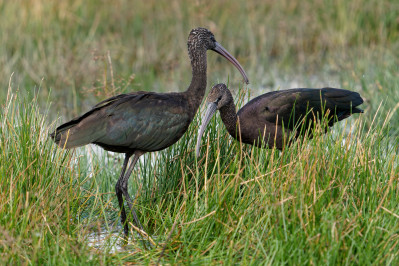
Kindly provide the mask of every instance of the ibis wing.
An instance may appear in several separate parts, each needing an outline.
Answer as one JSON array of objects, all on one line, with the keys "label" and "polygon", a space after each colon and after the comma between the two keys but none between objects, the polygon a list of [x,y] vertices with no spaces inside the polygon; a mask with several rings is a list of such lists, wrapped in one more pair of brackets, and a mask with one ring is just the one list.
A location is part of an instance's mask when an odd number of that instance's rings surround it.
[{"label": "ibis wing", "polygon": [[191,121],[189,116],[184,110],[185,102],[171,94],[146,94],[138,99],[131,100],[116,104],[110,106],[104,110],[105,120],[104,119],[105,134],[95,140],[96,143],[102,143],[108,145],[122,146],[147,151],[159,150],[169,146],[177,141],[186,131]]},{"label": "ibis wing", "polygon": [[[246,104],[238,113],[240,117],[245,114],[258,117],[258,120],[279,125],[292,129],[305,118],[307,124],[316,117],[320,117],[328,112],[330,118],[337,117],[338,121],[348,117],[353,113],[359,113],[363,111],[356,107],[364,102],[358,93],[347,90],[331,88],[316,89],[301,88],[270,92],[255,98]],[[331,119],[331,125],[337,120]]]},{"label": "ibis wing", "polygon": [[190,116],[184,112],[184,108],[185,102],[175,94],[162,94],[138,92],[139,93],[124,94],[113,97],[102,102],[96,105],[92,110],[73,120],[60,126],[52,136],[59,145],[68,148],[80,146],[90,143],[94,143],[108,147],[125,147],[131,149],[138,149],[146,151],[160,150],[176,142],[184,133],[187,129],[190,122]]}]

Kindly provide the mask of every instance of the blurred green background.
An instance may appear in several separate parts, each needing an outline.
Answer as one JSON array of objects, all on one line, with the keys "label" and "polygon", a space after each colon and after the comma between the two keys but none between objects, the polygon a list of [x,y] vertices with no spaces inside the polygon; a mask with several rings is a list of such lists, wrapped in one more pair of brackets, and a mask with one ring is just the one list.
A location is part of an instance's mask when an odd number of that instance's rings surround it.
[{"label": "blurred green background", "polygon": [[[1,88],[0,99],[4,99],[10,79],[14,87],[18,87],[21,92],[34,92],[44,101],[50,96],[54,118],[57,112],[70,118],[88,109],[99,100],[118,93],[135,90],[164,91],[186,90],[191,75],[186,48],[187,35],[191,29],[200,26],[209,28],[215,35],[216,39],[236,57],[247,71],[251,82],[249,86],[257,94],[280,88],[289,89],[290,85],[304,87],[339,86],[360,91],[364,85],[372,85],[372,90],[384,90],[384,84],[378,84],[373,77],[366,79],[378,72],[377,67],[398,66],[399,2],[374,0],[334,1],[311,0],[307,1],[247,1],[243,0],[201,1],[129,1],[125,0],[103,1],[41,1],[37,0],[13,1],[2,0],[0,4],[0,70]],[[239,73],[221,57],[209,52],[208,87],[217,82],[226,82],[229,78],[233,91],[240,83]],[[367,99],[368,92],[362,92]]]}]

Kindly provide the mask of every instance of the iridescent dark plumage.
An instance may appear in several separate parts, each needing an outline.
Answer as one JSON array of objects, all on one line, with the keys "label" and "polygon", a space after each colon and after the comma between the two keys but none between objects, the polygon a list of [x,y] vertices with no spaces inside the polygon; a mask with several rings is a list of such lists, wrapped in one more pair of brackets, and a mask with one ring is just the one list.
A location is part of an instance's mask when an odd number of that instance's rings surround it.
[{"label": "iridescent dark plumage", "polygon": [[[162,150],[177,142],[186,131],[193,119],[204,96],[206,85],[207,58],[206,51],[212,50],[220,54],[230,61],[242,74],[246,82],[248,82],[247,76],[237,60],[226,51],[220,44],[216,42],[214,36],[208,29],[198,28],[191,31],[188,40],[188,48],[192,69],[192,80],[186,92],[174,93],[134,92],[113,97],[99,103],[86,113],[58,127],[50,136],[60,147],[71,148],[82,146],[91,143],[96,144],[109,151],[125,153],[125,158],[121,174],[115,188],[121,210],[121,220],[124,227],[124,234],[128,236],[128,228],[122,195],[125,197],[136,224],[141,227],[140,223],[132,206],[132,201],[128,193],[128,179],[139,157],[144,153]],[[133,159],[126,173],[125,173],[129,159],[133,155]]]},{"label": "iridescent dark plumage", "polygon": [[356,107],[364,102],[358,93],[347,90],[331,88],[313,89],[303,88],[277,91],[266,93],[255,98],[250,101],[236,113],[234,101],[232,96],[225,84],[217,84],[212,89],[207,97],[208,108],[202,120],[203,121],[199,131],[197,142],[196,153],[198,156],[201,138],[206,127],[214,113],[219,110],[222,120],[231,136],[242,141],[243,143],[254,144],[260,147],[263,145],[270,148],[275,147],[281,150],[286,142],[286,139],[293,130],[297,130],[295,137],[299,137],[302,129],[308,129],[311,124],[325,114],[328,121],[328,126],[331,127],[335,122],[340,121],[348,117],[354,113],[363,113],[361,109]]}]

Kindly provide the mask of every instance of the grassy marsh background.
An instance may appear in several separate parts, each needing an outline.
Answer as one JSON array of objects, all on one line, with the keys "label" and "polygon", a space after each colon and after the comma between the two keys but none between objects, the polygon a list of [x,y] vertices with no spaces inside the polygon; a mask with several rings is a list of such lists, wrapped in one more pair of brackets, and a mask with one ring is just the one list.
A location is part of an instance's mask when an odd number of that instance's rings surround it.
[{"label": "grassy marsh background", "polygon": [[[294,263],[386,264],[398,262],[398,152],[399,116],[397,111],[399,99],[399,4],[395,1],[360,0],[350,1],[152,1],[0,1],[0,79],[1,125],[0,154],[0,261],[12,263],[34,264],[121,263],[128,261],[156,263],[165,245],[162,263],[254,263],[265,262]],[[137,205],[144,226],[159,245],[146,251],[137,240],[123,249],[114,251],[115,240],[110,233],[101,249],[90,246],[88,239],[93,232],[120,232],[117,214],[118,207],[113,190],[121,164],[121,156],[94,151],[90,147],[71,152],[60,151],[46,138],[48,130],[88,109],[99,100],[118,93],[137,90],[166,91],[185,90],[191,76],[186,48],[188,32],[197,25],[212,29],[217,40],[237,58],[248,72],[251,84],[243,89],[239,75],[232,66],[212,52],[208,53],[209,85],[228,81],[239,102],[247,102],[246,97],[281,88],[334,86],[359,91],[365,100],[365,114],[334,128],[331,134],[298,143],[284,152],[254,149],[232,141],[217,118],[208,132],[210,142],[202,150],[202,157],[196,161],[193,151],[198,119],[181,141],[165,151],[147,155],[131,177],[131,192],[140,195]]]}]

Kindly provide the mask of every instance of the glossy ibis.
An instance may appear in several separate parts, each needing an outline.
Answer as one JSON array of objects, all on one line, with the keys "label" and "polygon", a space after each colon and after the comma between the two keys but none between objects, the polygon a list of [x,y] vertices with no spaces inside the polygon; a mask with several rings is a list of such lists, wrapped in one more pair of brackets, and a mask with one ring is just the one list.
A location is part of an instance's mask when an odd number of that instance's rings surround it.
[{"label": "glossy ibis", "polygon": [[[166,148],[178,141],[187,130],[195,115],[204,96],[207,82],[207,50],[213,50],[227,59],[240,71],[246,83],[248,83],[247,75],[237,60],[215,40],[214,35],[208,30],[204,28],[198,28],[191,31],[188,38],[188,51],[191,62],[192,72],[192,79],[187,91],[179,93],[158,93],[141,91],[118,95],[105,100],[99,103],[86,113],[58,127],[50,136],[60,147],[69,149],[92,143],[98,145],[106,150],[125,154],[122,170],[115,187],[116,193],[121,211],[121,219],[126,239],[128,235],[128,225],[126,221],[126,214],[123,201],[124,196],[134,220],[137,226],[142,227],[133,208],[133,203],[128,192],[128,181],[134,167],[140,156],[148,152],[158,151]],[[134,156],[128,168],[129,159]]]},{"label": "glossy ibis", "polygon": [[328,126],[331,127],[335,122],[340,121],[348,117],[354,113],[363,113],[361,109],[356,107],[364,102],[359,94],[348,90],[331,88],[314,89],[304,88],[275,91],[261,95],[251,100],[236,113],[234,101],[230,91],[227,88],[225,84],[217,84],[212,89],[207,97],[208,107],[202,119],[202,123],[199,130],[196,148],[196,154],[198,157],[202,134],[203,134],[214,113],[219,110],[223,122],[227,130],[231,136],[248,144],[254,144],[259,147],[275,147],[281,151],[285,143],[285,135],[287,138],[293,130],[296,130],[295,137],[299,137],[302,131],[299,129],[308,129],[311,123],[322,114],[327,115]]}]

